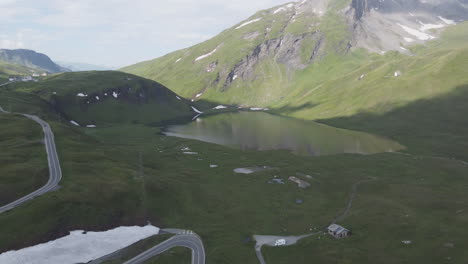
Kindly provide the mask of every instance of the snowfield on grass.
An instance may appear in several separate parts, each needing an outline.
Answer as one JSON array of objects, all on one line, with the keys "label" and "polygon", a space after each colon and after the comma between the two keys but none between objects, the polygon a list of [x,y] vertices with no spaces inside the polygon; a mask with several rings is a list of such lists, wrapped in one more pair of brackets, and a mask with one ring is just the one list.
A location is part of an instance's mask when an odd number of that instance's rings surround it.
[{"label": "snowfield on grass", "polygon": [[291,8],[294,7],[294,4],[290,3],[291,4],[288,4],[285,6],[279,8],[274,11],[273,14],[276,14],[283,11],[287,11],[286,10]]},{"label": "snowfield on grass", "polygon": [[121,227],[111,230],[103,232],[93,232],[73,231],[68,236],[52,241],[16,251],[10,251],[0,255],[0,263],[11,264],[23,264],[27,263],[42,264],[63,264],[86,263],[104,256],[131,245],[139,241],[159,233],[159,228],[149,225],[144,227]]},{"label": "snowfield on grass", "polygon": [[233,170],[235,171],[233,172],[240,174],[250,174],[254,173],[254,171],[250,169],[246,168],[237,168]]},{"label": "snowfield on grass", "polygon": [[226,109],[227,107],[223,105],[218,105],[220,106],[216,106],[215,108],[212,108],[216,110]]},{"label": "snowfield on grass", "polygon": [[401,27],[408,33],[416,37],[420,40],[428,40],[436,38],[430,35],[415,29],[399,24],[397,24]]},{"label": "snowfield on grass", "polygon": [[71,120],[70,123],[76,126],[81,126],[75,121]]},{"label": "snowfield on grass", "polygon": [[447,19],[440,16],[437,17],[445,23],[449,25],[453,25],[457,23],[453,20]]},{"label": "snowfield on grass", "polygon": [[426,31],[432,29],[436,29],[443,28],[446,26],[442,24],[425,24],[421,22],[419,22],[421,25],[420,30],[422,31]]},{"label": "snowfield on grass", "polygon": [[260,17],[261,18],[254,19],[246,22],[242,24],[235,28],[236,30],[244,27],[248,25],[259,21],[263,19]]},{"label": "snowfield on grass", "polygon": [[192,106],[190,107],[197,113],[201,114],[204,113],[194,107]]},{"label": "snowfield on grass", "polygon": [[195,59],[195,61],[199,61],[212,55],[216,52],[218,48],[215,48],[214,50],[209,53],[203,55]]}]

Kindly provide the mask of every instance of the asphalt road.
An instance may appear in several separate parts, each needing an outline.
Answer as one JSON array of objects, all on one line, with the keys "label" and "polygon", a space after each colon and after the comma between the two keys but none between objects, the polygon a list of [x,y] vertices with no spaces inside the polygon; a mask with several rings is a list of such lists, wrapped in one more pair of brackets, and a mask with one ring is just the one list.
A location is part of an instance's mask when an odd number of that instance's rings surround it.
[{"label": "asphalt road", "polygon": [[0,84],[0,87],[5,86],[13,82],[6,82],[8,83]]},{"label": "asphalt road", "polygon": [[190,231],[181,230],[175,229],[165,229],[166,232],[176,234],[175,236],[167,240],[148,250],[128,261],[123,264],[140,264],[145,262],[153,257],[163,253],[175,247],[183,247],[188,248],[192,250],[192,264],[205,264],[205,257],[206,259],[203,243],[200,237],[196,234]]},{"label": "asphalt road", "polygon": [[[4,206],[0,207],[0,214],[13,209],[19,206],[36,197],[56,189],[62,177],[62,174],[60,164],[57,153],[54,139],[54,135],[48,123],[47,123],[38,117],[33,115],[23,114],[22,115],[32,120],[41,125],[43,129],[44,133],[44,142],[47,154],[49,170],[50,175],[48,182],[44,186],[37,190],[11,203]],[[6,111],[0,107],[0,112],[8,114],[10,113]]]}]

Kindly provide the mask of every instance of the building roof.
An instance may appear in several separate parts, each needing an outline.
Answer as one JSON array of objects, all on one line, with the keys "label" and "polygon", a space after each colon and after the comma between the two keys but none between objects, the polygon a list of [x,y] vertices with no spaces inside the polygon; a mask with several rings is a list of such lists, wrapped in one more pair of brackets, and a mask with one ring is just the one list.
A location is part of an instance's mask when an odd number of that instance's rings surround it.
[{"label": "building roof", "polygon": [[328,230],[337,234],[339,234],[346,231],[350,231],[349,230],[341,226],[336,224],[333,224],[328,227]]}]

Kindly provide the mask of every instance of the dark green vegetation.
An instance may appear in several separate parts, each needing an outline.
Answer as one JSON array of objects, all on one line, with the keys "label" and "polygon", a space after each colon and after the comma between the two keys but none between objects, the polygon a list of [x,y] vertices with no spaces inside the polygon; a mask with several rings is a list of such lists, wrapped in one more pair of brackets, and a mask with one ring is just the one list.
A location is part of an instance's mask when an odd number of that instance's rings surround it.
[{"label": "dark green vegetation", "polygon": [[186,116],[191,116],[192,112],[186,100],[177,100],[175,94],[162,85],[152,81],[128,74],[111,71],[107,72],[91,72],[65,73],[48,77],[37,83],[16,83],[4,88],[16,93],[32,94],[38,97],[51,106],[56,112],[60,113],[63,121],[67,122],[73,120],[84,126],[89,125],[105,126],[114,123],[143,123],[156,122]]},{"label": "dark green vegetation", "polygon": [[[201,142],[161,136],[159,128],[138,124],[117,125],[92,130],[73,127],[57,122],[49,108],[43,108],[41,116],[48,116],[55,133],[64,176],[62,188],[13,211],[0,215],[0,224],[3,228],[0,237],[0,251],[28,246],[55,238],[75,229],[103,230],[122,225],[146,224],[147,219],[159,227],[177,227],[195,230],[203,237],[209,263],[257,263],[253,248],[254,243],[248,239],[252,234],[302,234],[325,226],[345,207],[352,184],[372,177],[376,180],[361,185],[349,216],[339,223],[353,230],[355,235],[349,239],[335,240],[326,237],[306,239],[297,246],[285,248],[264,249],[268,263],[310,263],[313,259],[325,263],[374,263],[376,259],[384,263],[428,263],[433,261],[444,262],[449,256],[452,263],[463,263],[467,258],[466,252],[468,231],[462,228],[468,222],[468,199],[466,195],[468,166],[451,158],[467,159],[463,146],[468,141],[467,122],[463,114],[468,111],[468,104],[459,103],[468,100],[467,87],[459,87],[456,92],[433,100],[417,102],[384,115],[367,115],[323,121],[340,127],[355,128],[388,136],[405,144],[409,155],[395,154],[382,154],[370,156],[344,155],[312,158],[296,156],[284,151],[255,152],[234,150]],[[303,173],[315,176],[309,189],[302,190],[289,181],[286,185],[267,184],[275,175],[285,179],[297,173]],[[279,171],[266,171],[251,175],[234,174],[232,169],[257,165],[277,167]],[[12,108],[28,108],[17,98],[9,100]],[[194,156],[183,155],[181,148],[189,147],[201,154]],[[40,109],[40,102],[31,101],[31,106]],[[297,197],[306,201],[301,205],[294,204]],[[405,247],[401,240],[410,240],[414,243]],[[175,262],[170,256],[162,255],[171,263]],[[442,156],[447,158],[432,158],[425,155]],[[210,164],[220,165],[220,168],[209,168]]]},{"label": "dark green vegetation", "polygon": [[[170,107],[164,108],[150,100],[151,110],[142,105],[134,92],[144,90],[149,81],[121,73],[90,73],[57,75],[36,84],[12,85],[0,88],[0,105],[15,111],[39,114],[51,124],[55,133],[64,176],[60,190],[46,195],[10,212],[0,215],[0,252],[44,242],[66,234],[71,230],[105,230],[122,225],[146,224],[148,220],[158,227],[175,227],[195,230],[203,238],[209,263],[257,263],[253,243],[249,238],[254,234],[277,235],[303,234],[326,226],[346,206],[352,186],[359,181],[373,179],[360,185],[349,216],[338,223],[354,231],[354,236],[339,241],[326,236],[308,238],[293,247],[263,249],[268,263],[466,263],[468,243],[468,197],[466,193],[468,185],[468,118],[468,77],[467,25],[461,24],[448,29],[442,38],[421,46],[410,47],[415,56],[405,56],[392,52],[382,56],[360,50],[341,56],[330,53],[309,68],[290,74],[298,76],[287,81],[284,70],[266,60],[261,68],[269,82],[235,85],[223,93],[209,89],[202,98],[222,103],[270,105],[276,113],[307,119],[320,119],[324,123],[343,128],[365,131],[388,137],[407,147],[406,153],[383,154],[369,156],[343,155],[320,157],[295,156],[286,151],[257,152],[236,150],[196,141],[161,136],[160,121],[190,114],[188,101],[176,101],[175,94],[164,89],[164,102],[170,102]],[[170,54],[158,60],[165,62],[147,67],[149,63],[139,65],[140,74],[161,80],[186,96],[194,96],[216,74],[211,72],[205,80],[202,74],[207,64],[188,69],[196,56],[212,51],[219,42],[212,40],[195,48],[188,61],[182,60],[179,67],[169,67],[188,50]],[[327,39],[339,40],[344,32],[342,25],[330,17],[324,16]],[[225,41],[223,48],[234,53],[216,53],[213,58],[235,63],[236,50],[229,46],[244,48],[243,44]],[[234,174],[233,168],[271,165],[279,169],[248,175]],[[298,189],[296,184],[287,181],[287,177],[305,174],[314,176],[309,189]],[[122,99],[107,98],[99,103],[91,99],[118,88]],[[84,124],[97,123],[98,129],[72,128],[66,116]],[[182,258],[164,254],[157,263],[173,263],[189,258],[185,250]],[[267,184],[275,176],[285,179],[286,185]],[[181,149],[189,147],[200,155],[183,155]],[[279,89],[289,82],[295,89]],[[79,92],[88,94],[87,98],[76,97]],[[295,203],[297,198],[305,200],[301,206]],[[402,71],[402,76],[394,78],[395,71]],[[403,245],[402,240],[410,240],[413,244]],[[266,97],[264,91],[271,91],[271,97]],[[209,102],[199,102],[208,109]],[[162,74],[154,76],[155,69]],[[214,163],[219,168],[209,168]],[[273,35],[279,28],[272,28]]]},{"label": "dark green vegetation", "polygon": [[1,166],[0,181],[0,205],[5,205],[41,187],[47,182],[48,176],[48,172],[47,161],[45,152],[42,142],[43,136],[41,127],[32,121],[26,118],[21,116],[0,114],[0,162]]}]

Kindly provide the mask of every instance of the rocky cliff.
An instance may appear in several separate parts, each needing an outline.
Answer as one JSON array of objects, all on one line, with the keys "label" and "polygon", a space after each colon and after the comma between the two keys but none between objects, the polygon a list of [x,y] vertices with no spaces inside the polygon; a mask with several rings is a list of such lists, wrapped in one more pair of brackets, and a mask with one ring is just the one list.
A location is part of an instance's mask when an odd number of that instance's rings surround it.
[{"label": "rocky cliff", "polygon": [[36,51],[22,49],[12,50],[4,49],[0,49],[0,60],[8,63],[13,64],[24,66],[40,72],[56,73],[69,71],[69,70],[58,65],[51,60],[47,55],[35,52]]}]

